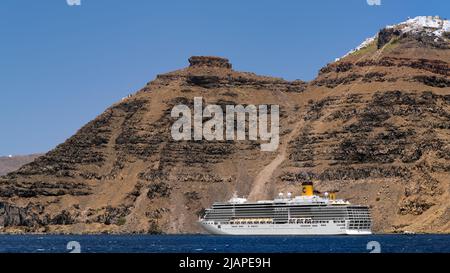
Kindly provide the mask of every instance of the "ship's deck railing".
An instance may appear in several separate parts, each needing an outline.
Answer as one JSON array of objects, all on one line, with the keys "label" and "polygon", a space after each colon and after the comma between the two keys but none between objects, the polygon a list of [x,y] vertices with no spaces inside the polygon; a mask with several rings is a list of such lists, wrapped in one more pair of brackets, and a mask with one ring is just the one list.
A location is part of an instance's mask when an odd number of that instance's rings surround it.
[{"label": "ship's deck railing", "polygon": [[229,221],[230,224],[268,224],[273,223],[273,219],[269,218],[251,218],[247,219],[234,219]]}]

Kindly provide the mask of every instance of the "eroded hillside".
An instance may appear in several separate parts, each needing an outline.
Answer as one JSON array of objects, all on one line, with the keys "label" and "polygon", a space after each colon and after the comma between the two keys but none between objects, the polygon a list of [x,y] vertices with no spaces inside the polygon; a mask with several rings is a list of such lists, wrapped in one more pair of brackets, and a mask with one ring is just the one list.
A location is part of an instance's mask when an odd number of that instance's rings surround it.
[{"label": "eroded hillside", "polygon": [[[282,79],[235,71],[226,59],[214,57],[192,57],[188,68],[160,75],[135,94],[112,106],[55,149],[0,180],[0,224],[6,232],[24,231],[39,232],[120,232],[181,233],[202,232],[197,223],[198,216],[215,201],[228,200],[234,192],[255,199],[270,198],[282,190],[299,194],[299,184],[306,179],[314,179],[318,191],[337,190],[339,195],[355,203],[371,205],[375,232],[415,231],[420,232],[450,232],[449,190],[450,186],[450,56],[448,32],[440,32],[430,27],[409,32],[402,24],[381,30],[377,36],[353,52],[321,69],[317,78],[307,83],[300,81],[289,82]],[[222,105],[280,104],[280,147],[274,152],[261,152],[258,141],[174,141],[169,131],[174,120],[170,115],[171,109],[179,103],[192,106],[194,97],[202,97],[205,103]]]}]

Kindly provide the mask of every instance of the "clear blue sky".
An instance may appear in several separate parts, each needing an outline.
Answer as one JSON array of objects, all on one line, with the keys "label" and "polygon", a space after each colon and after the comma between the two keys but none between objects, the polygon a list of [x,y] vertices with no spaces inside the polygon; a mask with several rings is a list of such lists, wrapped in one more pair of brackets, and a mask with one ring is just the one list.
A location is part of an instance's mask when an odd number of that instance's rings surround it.
[{"label": "clear blue sky", "polygon": [[236,0],[182,0],[178,1],[118,0],[81,0],[81,6],[68,6],[65,0],[32,1],[28,0],[1,0],[0,8],[0,155],[23,154],[48,151],[77,131],[80,127],[103,111],[108,106],[140,88],[159,74],[186,66],[188,57],[192,55],[215,55],[228,57],[237,70],[282,77],[290,80],[297,79],[310,80],[315,76],[319,68],[350,50],[367,37],[374,35],[381,27],[403,21],[409,16],[428,15],[439,15],[448,19],[450,10],[450,0],[381,0],[381,6],[369,6],[365,0],[292,1]]}]

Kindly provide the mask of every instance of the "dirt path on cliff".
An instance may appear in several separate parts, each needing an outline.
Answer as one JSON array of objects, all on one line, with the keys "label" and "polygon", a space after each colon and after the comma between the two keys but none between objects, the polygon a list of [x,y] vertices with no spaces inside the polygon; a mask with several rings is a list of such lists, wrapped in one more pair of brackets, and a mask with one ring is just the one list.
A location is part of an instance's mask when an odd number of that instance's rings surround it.
[{"label": "dirt path on cliff", "polygon": [[[278,149],[278,155],[267,165],[259,172],[254,181],[252,185],[252,189],[249,194],[248,199],[252,201],[262,200],[268,198],[268,187],[274,173],[279,166],[283,163],[287,156],[287,149],[290,141],[297,135],[304,124],[304,121],[302,117],[301,120],[296,123],[292,131],[288,134],[284,140],[280,145]],[[303,113],[298,116],[303,117]]]}]

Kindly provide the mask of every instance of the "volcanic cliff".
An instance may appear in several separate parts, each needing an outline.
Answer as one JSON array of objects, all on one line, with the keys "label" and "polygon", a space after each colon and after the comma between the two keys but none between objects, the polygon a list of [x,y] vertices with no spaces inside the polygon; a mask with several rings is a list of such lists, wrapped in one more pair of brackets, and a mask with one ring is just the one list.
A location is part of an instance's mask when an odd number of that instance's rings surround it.
[{"label": "volcanic cliff", "polygon": [[[318,191],[338,190],[338,195],[355,203],[366,204],[372,208],[375,232],[450,232],[450,67],[449,21],[434,17],[417,17],[400,24],[387,27],[348,54],[321,69],[317,78],[310,82],[292,81],[235,71],[227,59],[215,57],[191,57],[189,67],[161,75],[137,92],[112,106],[66,141],[41,157],[0,179],[0,226],[4,232],[70,232],[74,233],[107,232],[184,233],[201,232],[196,219],[212,202],[228,200],[234,192],[254,200],[272,198],[276,193],[289,191],[299,195],[299,183],[312,178]],[[170,114],[173,107],[180,103],[192,106],[194,97],[202,97],[205,103],[222,105],[280,104],[280,145],[275,152],[262,152],[258,141],[174,141],[170,133],[174,120]]]}]

